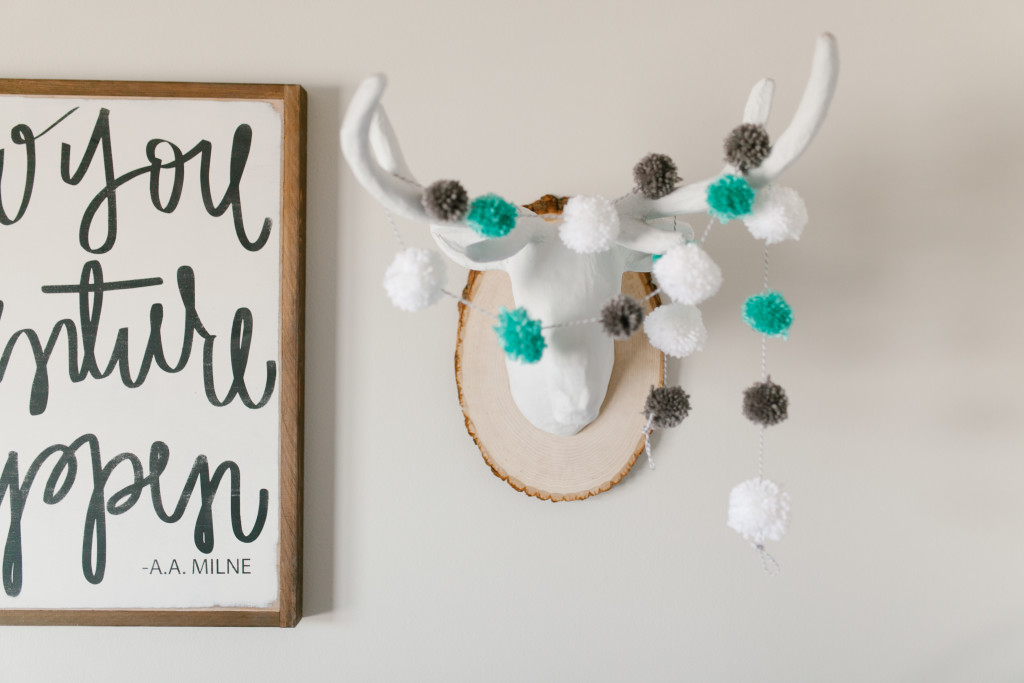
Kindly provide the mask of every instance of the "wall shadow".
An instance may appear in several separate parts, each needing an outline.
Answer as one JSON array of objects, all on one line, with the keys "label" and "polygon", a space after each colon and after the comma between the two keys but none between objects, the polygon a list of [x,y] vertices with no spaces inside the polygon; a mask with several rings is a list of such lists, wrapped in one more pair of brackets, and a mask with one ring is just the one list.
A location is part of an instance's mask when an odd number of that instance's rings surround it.
[{"label": "wall shadow", "polygon": [[308,98],[307,120],[306,339],[304,491],[304,527],[303,616],[323,615],[336,609],[337,513],[336,493],[340,474],[336,446],[341,428],[336,419],[339,388],[341,383],[338,346],[340,280],[338,252],[340,215],[340,149],[337,141],[341,118],[341,87],[313,85],[306,87]]}]

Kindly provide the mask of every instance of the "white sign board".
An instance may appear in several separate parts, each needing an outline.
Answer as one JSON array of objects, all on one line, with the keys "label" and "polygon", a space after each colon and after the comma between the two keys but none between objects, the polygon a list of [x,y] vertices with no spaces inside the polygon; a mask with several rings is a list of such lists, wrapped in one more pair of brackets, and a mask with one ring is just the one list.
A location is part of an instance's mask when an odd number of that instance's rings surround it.
[{"label": "white sign board", "polygon": [[285,98],[125,97],[19,94],[0,94],[0,134],[10,132],[0,151],[0,531],[4,534],[0,611],[11,622],[24,610],[38,622],[49,612],[74,611],[74,621],[109,611],[110,620],[84,619],[88,623],[125,623],[117,618],[138,609],[154,613],[153,623],[203,622],[203,612],[234,613],[275,615],[265,623],[281,622],[283,500],[296,501],[296,491],[282,492],[282,416],[293,411],[294,395],[283,408],[283,382],[295,375],[295,359],[283,357],[283,312],[282,279],[295,265],[282,259],[287,239],[295,239],[295,207],[285,207]]}]

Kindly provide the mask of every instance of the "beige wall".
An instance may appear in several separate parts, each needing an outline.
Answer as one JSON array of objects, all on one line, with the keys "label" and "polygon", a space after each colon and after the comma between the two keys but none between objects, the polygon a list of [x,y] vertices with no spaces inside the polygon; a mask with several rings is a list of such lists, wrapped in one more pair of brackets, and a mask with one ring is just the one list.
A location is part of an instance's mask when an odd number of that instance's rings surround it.
[{"label": "beige wall", "polygon": [[[538,680],[851,681],[1004,681],[1024,679],[1024,314],[1024,214],[1020,200],[1024,179],[1024,5],[1020,1],[844,2],[429,2],[5,2],[0,58],[5,77],[294,82],[309,90],[309,249],[305,619],[296,630],[0,628],[0,680],[190,680],[503,681]],[[343,167],[336,140],[341,114],[361,76],[383,70],[392,78],[386,101],[414,169],[424,179],[455,176],[470,186],[526,202],[546,192],[617,194],[629,186],[631,165],[650,150],[672,154],[688,179],[717,171],[721,139],[737,120],[750,85],[766,74],[778,82],[774,134],[792,111],[805,81],[814,38],[825,29],[838,36],[843,68],[832,112],[811,150],[785,177],[805,197],[812,219],[803,241],[774,250],[773,279],[794,305],[798,321],[788,342],[771,347],[771,372],[791,393],[792,419],[769,433],[768,474],[786,484],[794,499],[791,532],[773,550],[784,570],[777,579],[765,578],[754,554],[723,522],[729,488],[755,472],[756,433],[737,412],[738,394],[758,373],[758,340],[738,321],[738,304],[759,285],[759,247],[737,226],[715,231],[706,246],[725,271],[726,285],[704,309],[711,335],[707,350],[672,370],[696,403],[689,421],[658,443],[659,469],[638,468],[619,488],[584,503],[553,505],[519,495],[489,474],[462,426],[451,369],[457,311],[444,305],[412,317],[390,307],[378,283],[394,249],[383,215]],[[427,245],[422,229],[403,224],[410,242]]]}]

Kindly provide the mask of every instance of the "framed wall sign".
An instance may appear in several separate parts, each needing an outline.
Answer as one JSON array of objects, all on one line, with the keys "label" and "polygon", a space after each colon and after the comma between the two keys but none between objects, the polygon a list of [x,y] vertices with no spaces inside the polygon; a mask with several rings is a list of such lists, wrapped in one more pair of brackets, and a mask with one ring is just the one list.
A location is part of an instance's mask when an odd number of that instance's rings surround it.
[{"label": "framed wall sign", "polygon": [[0,536],[3,540],[0,624],[204,625],[295,625],[301,616],[301,562],[305,149],[305,92],[299,86],[0,80]]}]

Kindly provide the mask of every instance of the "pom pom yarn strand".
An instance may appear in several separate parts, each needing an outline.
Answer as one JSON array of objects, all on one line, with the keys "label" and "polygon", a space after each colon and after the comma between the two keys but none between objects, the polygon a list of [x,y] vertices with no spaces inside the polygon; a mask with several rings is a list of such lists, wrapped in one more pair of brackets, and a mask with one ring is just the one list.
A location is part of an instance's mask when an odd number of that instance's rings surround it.
[{"label": "pom pom yarn strand", "polygon": [[644,405],[644,414],[647,418],[651,427],[659,429],[673,428],[679,425],[689,414],[691,408],[689,395],[679,386],[663,387],[652,387]]},{"label": "pom pom yarn strand", "polygon": [[634,180],[639,191],[646,199],[658,199],[671,193],[682,179],[678,173],[676,165],[669,156],[662,154],[648,154],[635,165],[633,170]]},{"label": "pom pom yarn strand", "polygon": [[779,541],[788,530],[789,514],[789,495],[780,488],[778,484],[767,479],[757,478],[745,481],[734,487],[730,492],[727,525],[757,546],[762,546],[766,540]]},{"label": "pom pom yarn strand", "polygon": [[426,187],[421,200],[427,214],[433,219],[442,222],[453,222],[460,221],[465,218],[469,210],[469,201],[467,192],[459,182],[454,180],[439,180]]},{"label": "pom pom yarn strand", "polygon": [[724,142],[725,160],[743,173],[759,166],[769,155],[771,151],[771,146],[768,134],[761,124],[744,123],[732,130]]},{"label": "pom pom yarn strand", "polygon": [[563,222],[559,228],[559,237],[568,248],[577,253],[584,254],[604,252],[611,248],[620,231],[620,218],[612,202],[600,196],[579,196],[569,199],[562,213]]},{"label": "pom pom yarn strand", "polygon": [[743,320],[754,330],[768,336],[788,337],[788,333],[793,321],[792,310],[780,292],[769,290],[763,293],[749,297],[743,305]]},{"label": "pom pom yarn strand", "polygon": [[744,178],[733,175],[724,175],[708,186],[707,195],[707,202],[711,215],[723,222],[727,222],[733,219],[742,217],[750,213],[755,199],[755,191]]},{"label": "pom pom yarn strand", "polygon": [[774,244],[789,240],[799,240],[808,221],[807,209],[802,199],[796,191],[790,188],[769,185],[758,191],[750,214],[742,218],[752,237],[765,240],[766,244]]},{"label": "pom pom yarn strand", "polygon": [[692,242],[670,248],[662,257],[655,261],[652,270],[661,289],[675,301],[695,306],[716,294],[722,283],[722,273],[720,268],[700,246]]},{"label": "pom pom yarn strand", "polygon": [[778,424],[788,418],[788,398],[783,387],[771,381],[770,377],[763,382],[756,383],[744,391],[743,410],[743,415],[752,422],[764,426],[770,426]]},{"label": "pom pom yarn strand", "polygon": [[674,303],[660,306],[649,314],[644,323],[644,329],[652,346],[666,354],[678,358],[686,357],[702,349],[707,337],[707,331],[703,323],[701,313],[695,306],[679,303]]},{"label": "pom pom yarn strand", "polygon": [[497,334],[507,357],[527,363],[534,363],[539,361],[546,346],[540,321],[530,318],[524,308],[518,308],[511,311],[501,306],[498,316],[498,324],[493,328]]},{"label": "pom pom yarn strand", "polygon": [[505,236],[515,227],[518,210],[514,205],[495,194],[487,194],[473,200],[466,219],[470,226],[480,235],[487,238],[496,238]]},{"label": "pom pom yarn strand", "polygon": [[631,297],[624,293],[612,298],[603,306],[601,314],[601,324],[605,334],[617,340],[625,340],[631,337],[643,324],[644,314],[642,305]]},{"label": "pom pom yarn strand", "polygon": [[443,288],[446,283],[446,267],[444,259],[436,252],[430,250],[417,248],[407,248],[397,253],[385,273],[383,284],[385,290],[392,303],[401,310],[415,312],[422,310],[436,303],[443,295]]}]

